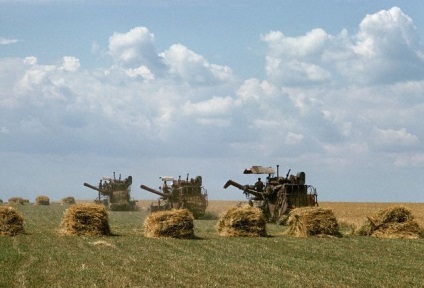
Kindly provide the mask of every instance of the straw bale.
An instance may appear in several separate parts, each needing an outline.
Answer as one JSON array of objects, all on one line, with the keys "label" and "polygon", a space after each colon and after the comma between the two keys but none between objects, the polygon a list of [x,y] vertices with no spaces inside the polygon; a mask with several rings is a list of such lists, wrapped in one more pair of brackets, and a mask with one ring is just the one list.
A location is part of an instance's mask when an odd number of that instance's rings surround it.
[{"label": "straw bale", "polygon": [[25,233],[24,229],[23,224],[24,221],[22,216],[18,211],[16,208],[12,207],[4,206],[0,206],[0,236],[14,236],[19,234],[23,234]]},{"label": "straw bale", "polygon": [[241,205],[243,206],[234,207],[230,209],[223,213],[218,222],[216,227],[217,231],[220,236],[229,237],[262,237],[267,236],[266,227],[266,221],[262,212],[259,208],[253,207],[249,205]]},{"label": "straw bale", "polygon": [[111,232],[108,220],[108,215],[106,210],[104,206],[102,205],[87,203],[83,204],[76,204],[71,206],[65,210],[63,219],[60,225],[60,234],[65,235],[88,236],[104,236],[111,235]]},{"label": "straw bale", "polygon": [[342,235],[339,231],[339,225],[331,209],[327,209],[316,207],[305,207],[293,209],[289,214],[288,223],[288,228],[283,234],[298,237],[309,237],[313,236],[322,237],[339,237]]},{"label": "straw bale", "polygon": [[416,221],[412,220],[405,222],[397,223],[395,222],[387,224],[374,231],[372,235],[373,236],[380,238],[404,239],[418,239],[424,237],[424,231]]},{"label": "straw bale", "polygon": [[11,204],[18,204],[23,205],[25,202],[23,198],[19,197],[13,197],[9,199],[8,198],[8,203]]},{"label": "straw bale", "polygon": [[146,218],[144,222],[144,233],[145,237],[152,238],[166,237],[173,238],[194,238],[194,224],[193,222],[194,218],[192,214],[189,210],[185,209],[173,209],[168,211],[160,211],[149,214]]},{"label": "straw bale", "polygon": [[356,234],[364,236],[372,236],[380,238],[396,238],[415,239],[424,237],[424,230],[415,220],[410,210],[403,206],[399,205],[395,205],[379,210],[373,215],[368,217],[363,226],[359,228]]},{"label": "straw bale", "polygon": [[71,196],[67,196],[69,197],[62,198],[61,201],[61,205],[71,205],[76,203],[75,198]]},{"label": "straw bale", "polygon": [[39,196],[37,196],[35,200],[36,200],[36,205],[50,205],[50,201],[49,197],[41,195]]}]

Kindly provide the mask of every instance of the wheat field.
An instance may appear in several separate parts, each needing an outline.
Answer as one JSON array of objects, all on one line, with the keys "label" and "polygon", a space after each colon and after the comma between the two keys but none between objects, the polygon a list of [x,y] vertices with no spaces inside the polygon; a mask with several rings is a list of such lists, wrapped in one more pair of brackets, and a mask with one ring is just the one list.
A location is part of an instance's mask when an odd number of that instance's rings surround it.
[{"label": "wheat field", "polygon": [[[236,201],[210,201],[206,219],[194,221],[195,239],[153,239],[144,237],[143,224],[148,214],[147,209],[151,201],[142,200],[138,204],[141,210],[132,212],[108,211],[110,225],[113,235],[101,237],[62,236],[57,232],[67,206],[56,203],[49,205],[15,205],[24,218],[25,234],[12,237],[0,237],[0,287],[201,287],[424,287],[423,273],[424,240],[384,239],[347,234],[340,238],[297,238],[284,235],[284,226],[267,223],[268,237],[219,237],[216,227],[219,215],[240,202]],[[351,224],[358,225],[377,210],[388,207],[393,203],[327,203],[320,203],[320,207],[331,208],[339,220]],[[424,204],[406,204],[419,223],[424,224]]]}]

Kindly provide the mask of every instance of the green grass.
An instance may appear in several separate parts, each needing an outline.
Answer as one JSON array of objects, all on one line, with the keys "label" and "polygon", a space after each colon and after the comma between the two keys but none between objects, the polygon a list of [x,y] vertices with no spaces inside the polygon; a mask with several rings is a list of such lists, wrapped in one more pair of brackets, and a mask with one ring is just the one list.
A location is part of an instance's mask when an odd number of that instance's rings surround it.
[{"label": "green grass", "polygon": [[360,236],[346,236],[342,238],[294,238],[281,235],[284,228],[271,223],[267,227],[270,238],[223,238],[217,235],[215,228],[217,220],[195,220],[195,233],[198,239],[192,240],[162,239],[151,239],[143,237],[143,221],[147,213],[143,211],[131,212],[109,212],[109,221],[114,237],[69,237],[58,236],[57,231],[66,207],[53,204],[48,206],[23,205],[17,207],[23,215],[27,234],[14,237],[0,237],[0,287],[207,287],[422,287],[424,271],[424,240],[385,240]]}]

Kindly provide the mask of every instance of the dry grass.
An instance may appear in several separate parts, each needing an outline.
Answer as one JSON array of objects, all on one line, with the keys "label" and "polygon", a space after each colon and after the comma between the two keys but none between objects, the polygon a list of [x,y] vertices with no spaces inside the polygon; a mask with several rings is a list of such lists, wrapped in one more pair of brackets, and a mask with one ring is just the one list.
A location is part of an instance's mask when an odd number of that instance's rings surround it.
[{"label": "dry grass", "polygon": [[[363,225],[369,215],[373,215],[376,211],[387,208],[387,207],[392,205],[389,203],[383,203],[361,202],[321,202],[318,207],[332,209],[338,221],[341,226],[348,226],[357,229]],[[418,224],[424,226],[424,203],[397,203],[403,206],[410,210]]]},{"label": "dry grass", "polygon": [[50,205],[50,200],[48,196],[40,195],[41,196],[37,196],[35,200],[35,204],[38,205]]},{"label": "dry grass", "polygon": [[331,237],[340,237],[339,226],[336,217],[331,209],[326,209],[318,207],[305,207],[303,208],[297,208],[291,211],[288,219],[287,223],[289,227],[284,234],[296,237],[309,237],[313,236],[324,237],[330,236]]},{"label": "dry grass", "polygon": [[65,210],[63,219],[60,225],[60,234],[70,236],[106,236],[111,235],[107,211],[103,205],[91,204],[76,204],[71,206]]},{"label": "dry grass", "polygon": [[24,220],[22,216],[15,207],[0,206],[0,235],[3,236],[14,236],[19,234],[23,234],[25,233],[23,225]]},{"label": "dry grass", "polygon": [[[53,204],[42,208],[31,205],[20,205],[16,207],[25,217],[25,229],[28,234],[15,237],[0,237],[1,270],[0,287],[139,287],[165,287],[171,285],[177,287],[381,287],[422,287],[424,270],[422,259],[424,239],[411,240],[393,239],[383,240],[355,235],[338,239],[298,238],[281,235],[282,227],[272,223],[267,223],[267,232],[271,237],[238,238],[220,237],[216,232],[216,220],[194,220],[196,235],[202,240],[191,241],[172,239],[152,239],[143,237],[142,224],[148,213],[142,210],[131,212],[108,212],[112,230],[120,237],[58,237],[56,232],[64,212],[69,207]],[[387,203],[373,205],[366,214],[361,212],[362,203],[341,203],[339,207],[344,207],[344,211],[331,204],[338,221],[343,212],[347,220],[356,219],[361,223],[380,207],[388,207]],[[223,207],[231,208],[239,201],[210,201],[209,212],[216,213]],[[414,216],[419,220],[419,211],[411,209]],[[424,211],[424,203],[415,206]]]},{"label": "dry grass", "polygon": [[373,215],[368,217],[364,225],[358,229],[357,234],[365,236],[373,236],[381,238],[394,238],[417,239],[424,236],[424,231],[415,220],[410,210],[403,206],[395,205],[380,210]]},{"label": "dry grass", "polygon": [[224,213],[222,215],[217,224],[217,231],[220,236],[229,237],[256,237],[267,236],[266,227],[266,221],[260,209],[255,207],[252,207],[248,205],[243,205],[231,208]]},{"label": "dry grass", "polygon": [[149,214],[146,218],[144,222],[144,233],[145,237],[152,238],[168,237],[171,238],[194,238],[194,218],[191,212],[186,209],[175,209],[167,211],[160,211]]}]

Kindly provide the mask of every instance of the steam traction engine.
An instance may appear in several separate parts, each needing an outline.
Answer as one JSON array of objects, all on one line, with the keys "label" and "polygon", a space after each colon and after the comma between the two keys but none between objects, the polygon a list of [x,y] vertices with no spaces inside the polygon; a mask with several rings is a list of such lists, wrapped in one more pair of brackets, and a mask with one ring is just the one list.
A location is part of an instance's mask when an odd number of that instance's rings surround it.
[{"label": "steam traction engine", "polygon": [[295,175],[290,175],[290,169],[285,177],[279,176],[279,165],[277,165],[277,172],[276,177],[274,169],[270,167],[254,166],[244,170],[244,174],[268,175],[264,184],[261,178],[253,185],[242,185],[232,180],[228,180],[223,187],[226,188],[233,186],[243,191],[246,196],[249,200],[250,205],[254,205],[260,208],[269,222],[276,222],[283,223],[290,210],[298,207],[313,206],[318,206],[316,188],[310,185],[305,184],[306,177],[304,172],[300,172]]}]

